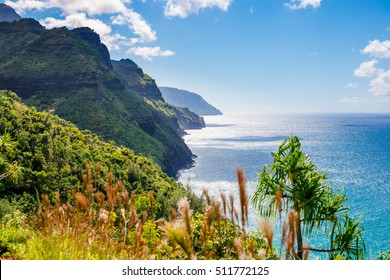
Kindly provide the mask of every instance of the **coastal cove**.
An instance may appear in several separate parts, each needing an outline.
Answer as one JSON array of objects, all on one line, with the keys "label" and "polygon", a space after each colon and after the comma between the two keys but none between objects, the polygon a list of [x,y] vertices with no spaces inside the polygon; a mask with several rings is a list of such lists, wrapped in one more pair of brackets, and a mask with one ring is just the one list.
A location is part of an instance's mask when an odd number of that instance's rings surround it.
[{"label": "coastal cove", "polygon": [[[292,135],[298,136],[302,144],[302,150],[310,156],[317,169],[326,173],[329,182],[335,191],[342,190],[347,196],[352,215],[356,217],[362,216],[363,235],[367,249],[367,257],[371,259],[376,257],[379,251],[389,250],[390,238],[390,218],[387,214],[390,210],[390,114],[265,114],[251,116],[235,115],[213,116],[205,117],[206,128],[201,130],[190,130],[185,137],[185,142],[197,157],[193,168],[182,171],[178,181],[190,186],[199,195],[205,187],[214,197],[219,197],[220,192],[233,193],[236,199],[238,198],[236,167],[242,165],[247,177],[249,195],[253,194],[257,184],[258,174],[265,165],[272,162],[271,152],[275,152],[282,141]],[[249,216],[249,226],[253,229],[257,229],[261,217],[251,208]],[[323,245],[320,234],[310,237],[310,244]],[[314,254],[311,258],[321,258]],[[279,224],[279,220],[275,220],[275,224]],[[277,230],[274,231],[277,239]],[[325,253],[322,258],[327,257]]]}]

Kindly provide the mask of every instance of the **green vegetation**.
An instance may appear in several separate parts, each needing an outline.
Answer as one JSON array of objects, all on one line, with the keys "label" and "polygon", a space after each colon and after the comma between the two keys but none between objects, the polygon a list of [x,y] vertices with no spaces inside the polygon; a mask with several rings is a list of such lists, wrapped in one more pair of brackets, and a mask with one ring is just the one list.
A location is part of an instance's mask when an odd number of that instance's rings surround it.
[{"label": "green vegetation", "polygon": [[181,128],[186,130],[189,129],[200,129],[205,127],[205,123],[204,119],[188,109],[189,108],[183,108],[172,106],[179,124]]},{"label": "green vegetation", "polygon": [[205,124],[203,118],[186,108],[176,107],[165,102],[155,81],[151,77],[144,73],[139,66],[129,59],[123,59],[119,61],[111,61],[114,71],[120,75],[128,89],[137,93],[144,98],[145,102],[149,104],[169,118],[173,127],[179,126],[181,130],[192,129],[197,129],[204,128]]},{"label": "green vegetation", "polygon": [[[135,191],[141,195],[152,191],[159,206],[155,208],[156,216],[167,216],[180,197],[185,197],[187,190],[165,174],[159,167],[143,156],[137,156],[129,149],[101,141],[97,136],[87,131],[81,132],[72,124],[48,113],[37,111],[22,104],[14,93],[7,91],[0,91],[0,149],[1,153],[0,162],[0,197],[10,199],[22,200],[26,208],[32,209],[37,200],[37,194],[47,194],[52,199],[58,191],[62,201],[67,201],[71,195],[72,190],[77,187],[82,176],[81,172],[87,164],[91,163],[99,166],[96,172],[104,176],[111,171],[115,178],[122,181],[127,191]],[[95,183],[100,190],[104,189],[105,182],[97,179]]]},{"label": "green vegetation", "polygon": [[[318,172],[308,156],[303,153],[299,139],[295,135],[282,143],[276,152],[272,154],[274,158],[273,164],[265,167],[260,174],[259,183],[253,199],[254,203],[258,208],[260,214],[267,217],[273,216],[278,213],[281,221],[283,211],[285,216],[285,222],[283,226],[281,250],[285,245],[286,251],[286,259],[302,259],[307,257],[309,251],[326,252],[330,253],[330,259],[362,259],[365,255],[365,246],[361,234],[363,230],[359,224],[359,220],[354,220],[348,215],[349,209],[345,202],[347,198],[341,193],[334,193],[328,184],[325,174]],[[304,235],[309,236],[324,227],[330,239],[330,248],[313,248],[304,245],[303,240]]]},{"label": "green vegetation", "polygon": [[[39,112],[22,104],[14,93],[0,90],[0,149],[1,153],[0,170],[0,258],[23,259],[279,259],[283,254],[277,255],[273,244],[274,236],[272,222],[264,220],[257,231],[247,231],[249,201],[243,169],[237,171],[239,194],[237,206],[232,195],[227,196],[222,193],[219,199],[211,197],[205,189],[201,199],[166,175],[160,168],[142,156],[137,156],[129,149],[101,141],[97,136],[87,131],[80,131],[72,124],[49,113]],[[292,137],[283,142],[274,155],[274,164],[264,168],[260,175],[259,186],[253,198],[263,216],[279,214],[280,220],[285,215],[281,250],[285,247],[285,258],[290,259],[307,259],[309,251],[329,252],[330,259],[363,259],[365,251],[359,223],[349,217],[345,196],[340,193],[334,194],[327,184],[325,175],[317,171],[307,155],[302,154],[298,137]],[[330,235],[330,248],[321,249],[304,246],[302,239],[323,228]],[[384,252],[377,259],[389,259],[389,252]]]},{"label": "green vegetation", "polygon": [[[195,129],[200,129],[205,127],[205,123],[203,118],[194,113],[187,108],[183,108],[172,106],[165,102],[158,100],[150,100],[145,98],[145,102],[149,103],[152,106],[157,110],[162,112],[162,113],[170,118],[172,122],[177,122],[182,130]],[[183,133],[184,135],[184,130]]]},{"label": "green vegetation", "polygon": [[0,89],[14,90],[29,106],[33,106],[40,110],[54,110],[55,114],[73,123],[81,129],[87,129],[98,135],[106,141],[114,140],[117,144],[125,146],[133,150],[137,153],[151,158],[162,167],[164,171],[171,176],[175,176],[178,170],[191,165],[193,156],[181,137],[181,132],[176,119],[166,115],[144,101],[143,90],[150,90],[150,95],[157,99],[161,95],[153,80],[142,72],[142,80],[134,80],[140,87],[130,87],[122,75],[114,71],[107,48],[101,43],[98,35],[88,28],[78,28],[71,30],[65,28],[45,29],[36,21],[32,19],[22,19],[16,22],[0,22]]},{"label": "green vegetation", "polygon": [[[87,131],[80,131],[72,124],[54,115],[24,106],[15,94],[9,91],[0,91],[0,148],[1,152],[0,173],[0,257],[15,259],[194,259],[276,258],[259,232],[245,234],[245,215],[242,214],[243,227],[238,227],[238,213],[231,198],[229,205],[223,195],[223,204],[205,194],[207,204],[203,204],[201,199],[166,175],[158,166],[141,156],[137,156],[129,149],[101,141],[97,136]],[[179,204],[178,211],[172,210]],[[247,199],[242,202],[247,204]]]},{"label": "green vegetation", "polygon": [[390,251],[386,251],[388,252],[380,252],[379,255],[378,260],[390,260]]},{"label": "green vegetation", "polygon": [[111,60],[111,63],[115,72],[118,73],[121,78],[128,89],[139,94],[140,96],[149,100],[164,101],[161,94],[159,89],[156,84],[155,80],[148,75],[144,73],[142,69],[135,63],[129,59],[122,59],[119,61]]}]

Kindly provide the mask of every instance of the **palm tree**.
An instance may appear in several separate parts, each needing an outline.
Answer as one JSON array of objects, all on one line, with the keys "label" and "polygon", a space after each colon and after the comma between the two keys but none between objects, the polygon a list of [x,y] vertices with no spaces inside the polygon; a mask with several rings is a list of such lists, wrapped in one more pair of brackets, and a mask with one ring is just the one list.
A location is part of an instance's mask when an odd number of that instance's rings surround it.
[{"label": "palm tree", "polygon": [[[345,258],[361,258],[365,252],[365,247],[361,236],[362,228],[357,221],[352,220],[348,215],[349,207],[345,204],[346,198],[342,193],[333,193],[327,181],[325,174],[317,171],[309,156],[303,153],[298,137],[292,136],[284,141],[275,153],[271,153],[274,159],[273,165],[265,166],[259,176],[259,183],[252,201],[262,216],[271,217],[278,213],[281,220],[283,211],[286,217],[285,227],[283,227],[282,244],[286,243],[286,258],[294,258],[303,259],[305,252],[314,251],[331,253],[330,258],[338,256]],[[323,249],[304,247],[303,242],[303,235],[307,236],[324,227],[330,236],[330,248]]]}]

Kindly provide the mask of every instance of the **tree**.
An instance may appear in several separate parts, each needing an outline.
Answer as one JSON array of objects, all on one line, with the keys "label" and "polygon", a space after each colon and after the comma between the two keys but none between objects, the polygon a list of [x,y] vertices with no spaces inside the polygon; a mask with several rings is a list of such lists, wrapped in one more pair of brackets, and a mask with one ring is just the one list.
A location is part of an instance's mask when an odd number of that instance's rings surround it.
[{"label": "tree", "polygon": [[2,180],[8,177],[14,182],[16,182],[22,177],[22,173],[23,169],[19,164],[17,161],[9,162],[6,156],[6,155],[11,154],[12,154],[15,147],[17,143],[11,139],[11,137],[9,133],[5,133],[5,134],[0,136],[0,180]]},{"label": "tree", "polygon": [[[259,175],[259,182],[252,201],[262,216],[273,217],[277,214],[282,222],[282,214],[286,215],[283,228],[281,250],[284,244],[286,248],[286,258],[294,258],[303,259],[305,254],[310,251],[325,252],[330,253],[330,258],[358,259],[365,256],[365,246],[361,234],[363,230],[358,220],[354,220],[348,216],[349,208],[346,202],[347,198],[341,193],[334,193],[331,188],[324,173],[317,171],[309,156],[303,153],[298,137],[292,136],[281,144],[276,152],[272,154],[274,161],[272,165],[266,165]],[[303,246],[303,236],[309,237],[323,227],[330,238],[330,248],[322,249]]]}]

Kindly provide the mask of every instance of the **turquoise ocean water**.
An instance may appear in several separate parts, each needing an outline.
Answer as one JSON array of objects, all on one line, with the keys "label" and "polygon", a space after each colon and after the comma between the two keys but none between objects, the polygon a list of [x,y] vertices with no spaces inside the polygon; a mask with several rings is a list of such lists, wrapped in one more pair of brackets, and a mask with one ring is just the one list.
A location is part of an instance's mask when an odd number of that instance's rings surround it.
[{"label": "turquoise ocean water", "polygon": [[[200,130],[190,130],[185,138],[186,142],[197,158],[194,168],[182,171],[179,181],[190,185],[195,192],[200,194],[203,188],[207,188],[211,194],[218,197],[220,192],[232,193],[238,198],[235,167],[242,166],[246,173],[249,194],[253,193],[256,187],[258,175],[264,165],[272,162],[271,152],[275,151],[281,142],[289,136],[296,135],[300,138],[303,151],[309,155],[319,171],[327,171],[327,176],[336,191],[342,188],[347,197],[352,215],[356,217],[363,215],[361,222],[364,228],[364,238],[366,243],[368,258],[376,258],[379,251],[390,250],[390,115],[368,114],[315,114],[311,115],[299,114],[283,115],[266,114],[255,116],[246,116],[232,115],[205,117],[207,128]],[[312,246],[327,247],[326,239],[319,233],[306,241]],[[256,228],[260,218],[252,208],[250,212],[250,227]],[[327,258],[324,254],[318,255],[314,254],[310,258]],[[275,236],[279,234],[276,225]]]}]

